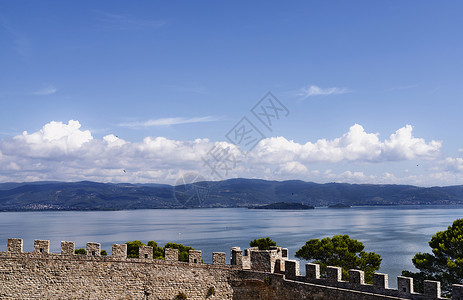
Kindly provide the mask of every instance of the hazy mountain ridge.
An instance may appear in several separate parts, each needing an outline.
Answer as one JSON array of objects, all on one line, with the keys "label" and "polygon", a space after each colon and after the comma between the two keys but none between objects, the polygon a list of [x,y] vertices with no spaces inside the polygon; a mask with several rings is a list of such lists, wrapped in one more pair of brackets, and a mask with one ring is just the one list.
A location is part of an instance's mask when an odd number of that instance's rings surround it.
[{"label": "hazy mountain ridge", "polygon": [[[202,196],[201,202],[195,197],[190,201],[183,203],[177,200],[173,186],[162,184],[101,183],[88,181],[76,182],[43,182],[21,183],[0,183],[0,210],[5,211],[30,210],[110,210],[133,209],[169,208],[215,207],[245,207],[251,205],[263,205],[280,202],[299,203],[316,206],[325,206],[341,203],[352,205],[430,205],[463,204],[463,186],[433,187],[426,188],[408,185],[389,185],[330,183],[322,184],[294,180],[288,181],[270,181],[255,179],[245,179],[239,178],[216,182],[205,182],[200,185],[208,190],[207,196]],[[192,185],[180,186],[191,191]]]}]

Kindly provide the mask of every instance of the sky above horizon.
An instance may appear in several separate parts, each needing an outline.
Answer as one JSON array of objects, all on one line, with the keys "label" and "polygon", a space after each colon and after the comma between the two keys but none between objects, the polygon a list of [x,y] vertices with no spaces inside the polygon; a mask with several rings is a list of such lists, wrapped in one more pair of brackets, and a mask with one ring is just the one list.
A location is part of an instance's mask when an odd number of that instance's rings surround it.
[{"label": "sky above horizon", "polygon": [[410,184],[423,186],[463,184],[462,95],[463,70],[462,3],[458,1],[305,1],[282,2],[268,1],[201,2],[117,1],[0,1],[0,182],[51,180],[69,181],[88,180],[103,182],[178,183],[184,174],[197,174],[199,179],[216,180],[239,177],[278,180],[298,179],[303,181],[391,184]]}]

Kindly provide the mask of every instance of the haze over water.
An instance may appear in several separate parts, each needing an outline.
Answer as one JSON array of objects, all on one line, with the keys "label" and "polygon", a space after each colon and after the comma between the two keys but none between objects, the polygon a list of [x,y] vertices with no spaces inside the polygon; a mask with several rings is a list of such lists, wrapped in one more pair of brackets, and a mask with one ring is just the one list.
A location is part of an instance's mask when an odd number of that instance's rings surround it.
[{"label": "haze over water", "polygon": [[[251,239],[269,236],[280,246],[287,247],[291,258],[306,241],[312,238],[321,238],[338,234],[345,234],[364,243],[366,251],[372,251],[380,254],[383,260],[380,272],[389,274],[390,287],[396,287],[396,278],[403,269],[414,270],[411,260],[416,252],[431,252],[428,242],[437,231],[445,230],[454,220],[463,216],[463,206],[452,207],[434,206],[429,207],[407,206],[395,207],[355,207],[348,209],[338,209],[318,208],[314,210],[296,211],[268,210],[250,210],[242,208],[228,209],[148,210],[112,211],[4,212],[0,213],[0,251],[6,251],[7,238],[24,238],[24,251],[33,251],[33,239],[46,239],[51,241],[51,252],[60,253],[60,242],[64,240],[76,242],[76,248],[84,248],[87,242],[98,242],[110,253],[112,244],[138,239],[145,242],[152,239],[162,246],[167,242],[178,242],[202,250],[204,262],[211,263],[212,252],[226,252],[228,262],[230,248],[236,246],[247,248]],[[301,272],[305,268],[301,264]]]}]

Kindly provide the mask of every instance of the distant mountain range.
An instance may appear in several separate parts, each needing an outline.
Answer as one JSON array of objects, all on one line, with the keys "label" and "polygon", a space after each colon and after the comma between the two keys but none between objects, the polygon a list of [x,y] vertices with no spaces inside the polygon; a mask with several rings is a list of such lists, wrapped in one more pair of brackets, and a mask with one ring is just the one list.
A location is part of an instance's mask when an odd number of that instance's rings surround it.
[{"label": "distant mountain range", "polygon": [[0,211],[47,210],[112,210],[135,209],[174,208],[222,207],[244,207],[269,204],[281,202],[294,203],[316,206],[328,206],[340,203],[351,206],[368,205],[440,205],[463,204],[463,186],[431,187],[427,188],[408,185],[388,185],[331,183],[321,184],[293,180],[289,181],[272,181],[237,178],[217,182],[211,181],[173,187],[169,185],[161,184],[100,183],[87,181],[77,182],[43,182],[21,183],[0,183]]}]

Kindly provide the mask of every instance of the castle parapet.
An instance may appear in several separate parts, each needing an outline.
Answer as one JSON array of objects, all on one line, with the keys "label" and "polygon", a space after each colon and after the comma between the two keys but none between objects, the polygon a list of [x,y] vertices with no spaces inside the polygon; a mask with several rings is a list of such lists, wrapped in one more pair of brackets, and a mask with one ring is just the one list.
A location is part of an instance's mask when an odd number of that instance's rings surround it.
[{"label": "castle parapet", "polygon": [[151,246],[140,246],[139,249],[139,258],[142,259],[153,259],[153,247]]},{"label": "castle parapet", "polygon": [[165,260],[168,261],[178,261],[178,253],[179,253],[178,249],[166,248],[165,251]]},{"label": "castle parapet", "polygon": [[22,253],[23,251],[23,241],[22,239],[14,238],[10,238],[12,239],[8,239],[8,241],[7,252],[12,253]]},{"label": "castle parapet", "polygon": [[437,281],[425,280],[424,281],[424,294],[429,297],[432,298],[439,298],[441,295],[441,287],[440,285],[441,283]]},{"label": "castle parapet", "polygon": [[341,267],[328,266],[326,269],[327,281],[330,282],[334,283],[335,282],[340,282],[342,279],[342,271]]},{"label": "castle parapet", "polygon": [[412,294],[413,292],[413,278],[408,277],[398,276],[397,279],[397,285],[399,293],[407,295],[408,294]]},{"label": "castle parapet", "polygon": [[293,260],[285,260],[285,277],[288,279],[294,280],[298,277],[296,276],[300,276],[299,269],[299,261]]},{"label": "castle parapet", "polygon": [[88,242],[86,248],[88,257],[89,256],[100,256],[100,243]]},{"label": "castle parapet", "polygon": [[378,289],[388,289],[388,275],[386,274],[378,273],[374,273],[373,276],[373,286],[377,288]]},{"label": "castle parapet", "polygon": [[112,257],[119,258],[126,258],[127,256],[127,244],[113,244],[112,247]]},{"label": "castle parapet", "polygon": [[454,284],[453,286],[452,284],[452,300],[463,300],[463,285],[458,284]]},{"label": "castle parapet", "polygon": [[226,265],[226,254],[223,252],[213,252],[212,255],[212,261],[214,265]]},{"label": "castle parapet", "polygon": [[[23,239],[8,239],[7,252],[0,252],[0,262],[4,263],[0,268],[0,275],[10,272],[17,272],[13,278],[19,278],[23,273],[22,268],[9,268],[17,262],[27,262],[22,265],[32,266],[36,265],[41,268],[51,262],[51,266],[67,265],[71,267],[65,270],[74,270],[72,266],[77,266],[85,268],[89,266],[102,266],[91,270],[107,270],[131,268],[136,271],[140,268],[145,268],[150,275],[152,270],[151,264],[175,273],[178,269],[200,272],[207,270],[215,274],[223,272],[227,275],[225,282],[230,282],[230,277],[236,286],[251,289],[253,284],[261,284],[260,288],[269,289],[279,289],[292,292],[293,288],[298,292],[310,291],[325,296],[329,299],[405,299],[418,300],[441,299],[441,282],[427,280],[423,281],[424,293],[418,293],[413,290],[413,278],[397,276],[397,289],[388,288],[388,274],[373,273],[373,284],[365,283],[365,271],[349,269],[349,281],[342,281],[342,271],[341,267],[327,266],[326,271],[326,276],[320,276],[320,265],[312,263],[305,264],[306,277],[300,276],[300,261],[287,259],[287,252],[285,248],[273,247],[269,250],[259,250],[255,248],[246,249],[245,256],[239,247],[231,248],[231,267],[226,265],[226,254],[222,252],[212,252],[212,265],[202,264],[202,250],[189,250],[189,263],[179,262],[179,249],[165,248],[165,260],[153,260],[153,246],[139,246],[139,258],[127,258],[127,244],[113,244],[111,257],[100,257],[100,243],[86,243],[87,255],[75,255],[75,242],[61,241],[61,254],[50,253],[50,240],[35,240],[33,252],[23,252]],[[463,285],[453,284],[452,289],[452,300],[463,300]],[[51,267],[42,270],[51,278],[50,284],[61,284],[54,281],[58,272],[54,272]],[[33,267],[30,271],[31,276],[42,276]],[[246,260],[252,268],[245,268]],[[290,294],[296,296],[288,299],[299,299],[296,294]],[[97,276],[104,277],[105,271]],[[25,286],[30,282],[24,281]],[[127,273],[121,273],[123,277]],[[217,285],[213,288],[218,290]]]},{"label": "castle parapet", "polygon": [[202,251],[200,250],[189,250],[189,263],[197,264],[198,263],[202,263]]},{"label": "castle parapet", "polygon": [[351,269],[350,271],[349,269],[349,282],[354,285],[360,285],[365,284],[364,277],[364,271]]},{"label": "castle parapet", "polygon": [[307,263],[306,266],[306,279],[311,280],[315,280],[320,278],[320,268],[319,264],[309,263]]},{"label": "castle parapet", "polygon": [[34,252],[36,253],[45,254],[49,254],[50,242],[49,240],[35,240],[34,243]]},{"label": "castle parapet", "polygon": [[232,248],[231,249],[231,253],[230,257],[231,261],[231,265],[239,266],[242,267],[243,265],[242,257],[243,255],[242,251],[240,247],[234,247]]},{"label": "castle parapet", "polygon": [[61,241],[61,255],[74,255],[75,253],[75,242],[71,241]]}]

